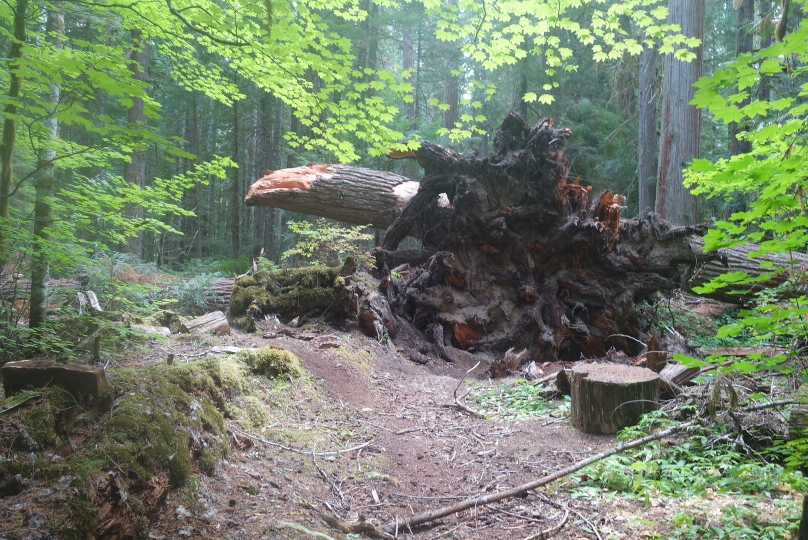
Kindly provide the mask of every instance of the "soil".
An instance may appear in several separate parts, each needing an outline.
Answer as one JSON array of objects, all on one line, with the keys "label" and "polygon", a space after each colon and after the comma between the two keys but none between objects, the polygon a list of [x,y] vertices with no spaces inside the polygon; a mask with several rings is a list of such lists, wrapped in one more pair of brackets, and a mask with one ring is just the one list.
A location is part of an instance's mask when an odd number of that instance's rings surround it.
[{"label": "soil", "polygon": [[[305,329],[306,340],[283,336],[266,339],[259,333],[153,342],[150,349],[132,355],[122,363],[149,365],[162,361],[168,349],[176,353],[175,362],[217,344],[244,347],[274,346],[290,350],[301,358],[312,378],[303,383],[289,383],[287,400],[276,408],[269,426],[247,434],[235,421],[228,421],[232,452],[230,459],[220,461],[210,475],[198,472],[185,487],[168,493],[151,520],[149,539],[205,538],[254,539],[353,538],[326,525],[319,515],[328,513],[347,521],[361,518],[380,524],[477,495],[513,487],[561,469],[616,444],[615,437],[586,435],[573,429],[564,415],[522,418],[477,418],[454,407],[454,392],[460,383],[461,396],[469,386],[491,388],[515,383],[515,378],[487,381],[480,366],[461,382],[472,365],[453,365],[432,357],[423,366],[410,361],[407,353],[417,340],[402,333],[394,344],[378,342],[355,331],[338,330],[323,325]],[[444,518],[419,531],[398,531],[399,538],[528,539],[564,524],[547,537],[562,539],[606,538],[637,539],[670,532],[672,514],[683,509],[684,501],[652,499],[646,501],[616,497],[584,496],[573,488],[587,477],[579,472],[531,494]],[[37,493],[48,486],[31,485],[20,495],[0,499],[0,521],[24,503],[26,517],[38,515]],[[35,530],[18,538],[57,538]],[[706,507],[717,505],[717,500],[704,500]]]}]

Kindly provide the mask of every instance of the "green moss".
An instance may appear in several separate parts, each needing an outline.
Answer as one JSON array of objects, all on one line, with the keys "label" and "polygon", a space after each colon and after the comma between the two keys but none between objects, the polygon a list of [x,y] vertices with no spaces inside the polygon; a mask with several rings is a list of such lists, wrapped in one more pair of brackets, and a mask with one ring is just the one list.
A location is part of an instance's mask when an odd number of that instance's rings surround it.
[{"label": "green moss", "polygon": [[241,278],[236,282],[231,298],[231,314],[237,318],[245,314],[250,305],[254,305],[264,313],[276,313],[286,317],[291,317],[314,308],[327,307],[341,291],[342,287],[335,282],[339,276],[340,267],[303,267],[283,270],[275,272],[259,272],[254,275]]},{"label": "green moss", "polygon": [[244,315],[244,316],[236,318],[231,321],[231,325],[248,333],[253,333],[257,331],[257,326],[255,320],[249,315]]},{"label": "green moss", "polygon": [[254,300],[258,306],[265,305],[270,301],[270,297],[267,293],[265,287],[257,285],[245,287],[235,286],[232,292],[231,299],[231,313],[236,316],[244,315]]},{"label": "green moss", "polygon": [[260,398],[253,396],[245,396],[238,401],[238,406],[240,410],[239,421],[243,428],[249,430],[257,430],[262,428],[268,424],[271,417],[268,409],[266,405]]},{"label": "green moss", "polygon": [[258,349],[246,349],[241,351],[235,355],[236,359],[243,362],[251,368],[253,372],[269,377],[288,376],[295,378],[301,377],[303,374],[302,362],[297,356],[286,350],[267,347],[263,347]]}]

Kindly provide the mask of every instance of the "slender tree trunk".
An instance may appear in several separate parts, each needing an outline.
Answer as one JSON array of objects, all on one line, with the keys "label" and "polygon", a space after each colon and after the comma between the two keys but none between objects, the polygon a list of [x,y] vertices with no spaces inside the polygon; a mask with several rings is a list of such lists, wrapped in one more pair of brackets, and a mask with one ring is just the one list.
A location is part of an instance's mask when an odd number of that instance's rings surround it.
[{"label": "slender tree trunk", "polygon": [[[518,94],[516,97],[517,106],[516,107],[525,119],[528,120],[528,104],[524,97],[529,88],[529,82],[528,77],[530,70],[530,55],[526,54],[519,62],[519,79]],[[525,42],[522,45],[523,50],[527,53],[527,46]]]},{"label": "slender tree trunk", "polygon": [[448,109],[444,111],[443,118],[443,127],[447,129],[453,129],[459,117],[459,77],[452,72],[457,68],[456,61],[450,60],[447,67],[448,77],[444,82],[444,89],[443,102],[449,105]]},{"label": "slender tree trunk", "polygon": [[[9,216],[9,201],[13,176],[12,160],[16,136],[16,116],[18,109],[16,102],[19,96],[23,80],[19,68],[20,61],[23,56],[23,45],[26,40],[26,34],[25,17],[28,10],[28,0],[17,0],[14,10],[14,38],[8,54],[9,64],[9,89],[7,94],[8,102],[4,109],[4,118],[2,141],[0,148],[0,220],[7,220]],[[0,238],[0,253],[6,248],[7,239],[4,234]]]},{"label": "slender tree trunk", "polygon": [[[753,48],[754,22],[754,0],[742,0],[741,4],[737,9],[737,25],[736,48],[736,55],[752,52]],[[730,155],[736,155],[751,152],[751,144],[745,140],[740,140],[736,137],[739,132],[744,131],[744,127],[735,122],[731,122],[728,127]],[[745,106],[749,104],[751,100],[751,95],[741,102],[738,106]]]},{"label": "slender tree trunk", "polygon": [[[230,232],[232,244],[232,253],[235,258],[239,256],[241,251],[240,222],[241,197],[240,172],[240,167],[235,167],[233,171],[231,187],[231,215]],[[239,151],[239,102],[235,101],[232,106],[233,116],[233,127],[232,131],[233,139],[233,161],[240,166],[239,159],[240,152]]]},{"label": "slender tree trunk", "polygon": [[[772,45],[774,29],[774,25],[771,19],[772,11],[772,0],[759,0],[759,15],[761,20],[760,33],[760,48],[764,49]],[[769,101],[771,96],[771,77],[767,75],[761,77],[758,90],[758,99],[761,101]]]},{"label": "slender tree trunk", "polygon": [[[701,131],[701,113],[695,106],[689,104],[694,95],[694,84],[702,74],[703,56],[703,45],[693,50],[697,57],[689,62],[678,60],[671,53],[666,56],[664,62],[659,163],[656,202],[656,211],[664,219],[678,225],[694,224],[697,220],[697,199],[683,184],[683,170],[689,162],[698,157]],[[669,23],[680,25],[683,35],[703,40],[705,5],[704,0],[671,0],[669,7]]]},{"label": "slender tree trunk", "polygon": [[409,72],[404,81],[412,85],[413,89],[412,96],[414,100],[407,105],[406,118],[412,122],[416,117],[417,105],[415,51],[415,28],[408,24],[402,30],[402,66],[404,70]]},{"label": "slender tree trunk", "polygon": [[[130,66],[134,79],[140,81],[147,81],[149,76],[149,46],[148,39],[144,39],[143,32],[138,29],[131,30],[132,49]],[[140,187],[144,186],[146,174],[146,148],[134,148],[130,155],[130,161],[124,164],[124,179],[127,183]],[[145,101],[139,97],[132,97],[132,104],[128,112],[128,123],[131,129],[144,129],[147,120],[145,114]],[[127,251],[139,257],[142,255],[142,245],[143,235],[141,231],[127,239]],[[124,211],[124,215],[131,219],[139,219],[143,217],[143,209],[138,205],[130,203]]]},{"label": "slender tree trunk", "polygon": [[638,125],[638,147],[639,213],[654,210],[654,191],[651,180],[656,177],[658,165],[657,160],[657,150],[658,146],[657,133],[657,121],[658,75],[656,65],[658,54],[657,49],[646,47],[640,54]]},{"label": "slender tree trunk", "polygon": [[[53,223],[52,197],[54,193],[55,177],[55,169],[54,162],[56,153],[51,144],[60,136],[56,110],[60,102],[61,88],[52,82],[49,86],[51,109],[50,114],[43,122],[52,139],[45,142],[39,156],[38,165],[39,169],[35,184],[35,202],[33,230],[34,234],[34,248],[32,256],[31,285],[31,292],[29,314],[29,328],[34,329],[41,328],[46,323],[49,270],[49,259],[51,234],[50,229]],[[49,35],[48,40],[61,52],[62,46],[61,36],[65,35],[65,22],[63,10],[63,1],[56,4],[58,11],[48,10],[46,28]]]}]

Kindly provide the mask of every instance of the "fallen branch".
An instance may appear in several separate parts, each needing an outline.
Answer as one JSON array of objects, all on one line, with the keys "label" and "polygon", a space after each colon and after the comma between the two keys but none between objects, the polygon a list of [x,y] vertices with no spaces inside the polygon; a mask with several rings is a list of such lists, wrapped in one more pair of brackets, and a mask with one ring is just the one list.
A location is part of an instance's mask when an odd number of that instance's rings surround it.
[{"label": "fallen branch", "polygon": [[232,433],[243,436],[264,444],[280,448],[284,450],[307,456],[320,456],[337,455],[352,452],[369,446],[372,442],[372,440],[367,441],[359,445],[344,450],[324,452],[316,452],[296,449],[292,447],[287,446],[264,439],[239,430],[233,430]]},{"label": "fallen branch", "polygon": [[[457,408],[466,412],[470,414],[475,417],[484,419],[485,415],[477,411],[472,409],[460,401],[467,396],[470,392],[470,390],[465,394],[461,397],[458,397],[457,392],[460,387],[464,381],[467,375],[479,366],[480,362],[477,362],[473,367],[466,371],[466,372],[459,382],[455,389],[453,393],[455,404]],[[447,405],[450,407],[453,405]]]}]

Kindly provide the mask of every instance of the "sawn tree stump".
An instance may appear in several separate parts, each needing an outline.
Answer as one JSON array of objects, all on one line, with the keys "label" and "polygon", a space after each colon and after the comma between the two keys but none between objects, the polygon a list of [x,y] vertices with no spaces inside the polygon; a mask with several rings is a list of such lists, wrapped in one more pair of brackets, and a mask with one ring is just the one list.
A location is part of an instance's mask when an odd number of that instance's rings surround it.
[{"label": "sawn tree stump", "polygon": [[583,432],[593,434],[613,434],[623,428],[638,423],[642,414],[657,409],[660,387],[660,380],[658,375],[649,369],[618,364],[581,364],[572,368],[571,379],[571,422],[574,427]]}]

